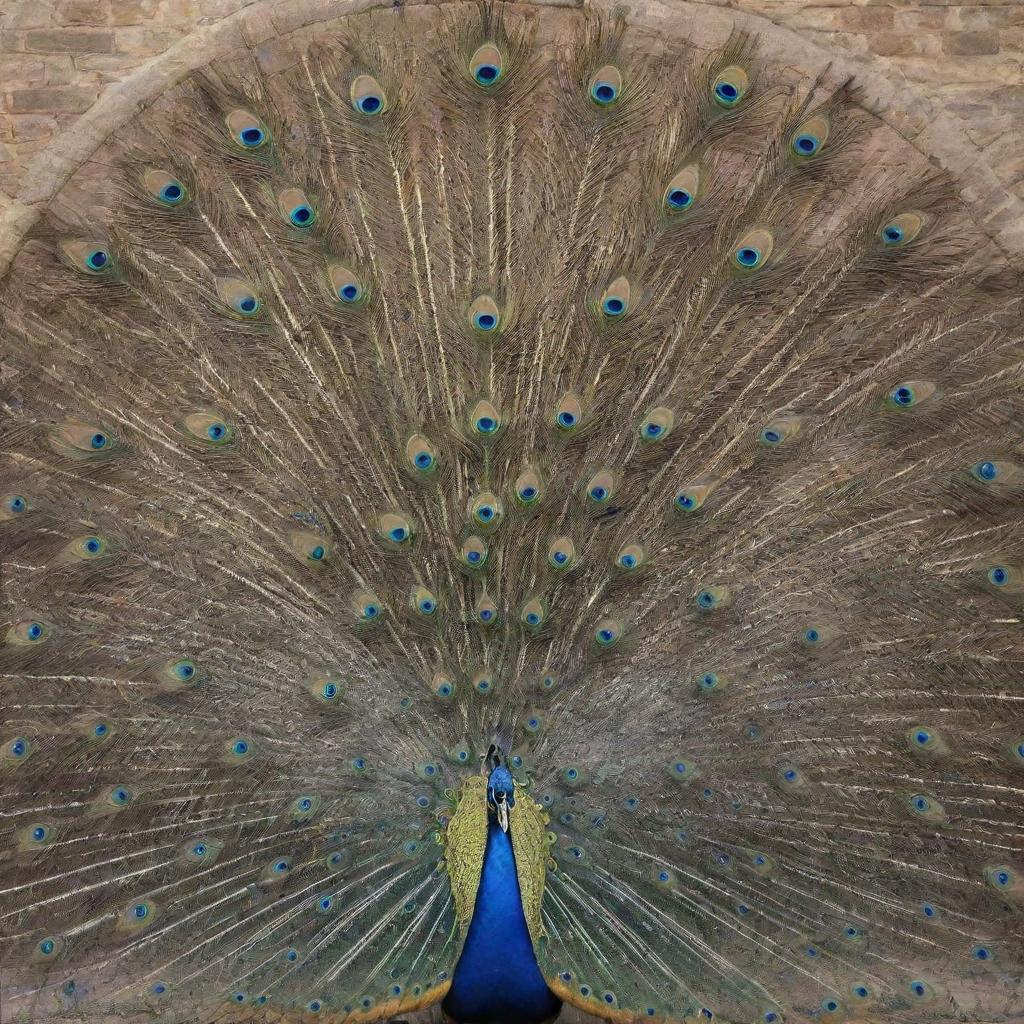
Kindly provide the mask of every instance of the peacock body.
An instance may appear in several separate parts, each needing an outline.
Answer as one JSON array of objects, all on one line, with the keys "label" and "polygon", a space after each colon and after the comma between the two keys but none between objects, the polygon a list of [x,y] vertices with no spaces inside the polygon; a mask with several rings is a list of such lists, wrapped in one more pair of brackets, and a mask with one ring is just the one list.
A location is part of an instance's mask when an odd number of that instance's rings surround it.
[{"label": "peacock body", "polygon": [[253,59],[222,62],[186,79],[119,134],[110,181],[78,189],[23,249],[3,285],[2,579],[7,621],[0,657],[4,713],[0,853],[2,1020],[377,1021],[438,1005],[458,1022],[534,1021],[579,1011],[614,1021],[1024,1020],[1024,726],[1020,628],[1024,470],[1020,288],[995,262],[948,180],[913,156],[860,105],[850,83],[791,82],[738,34],[718,52],[650,52],[619,14],[511,9],[499,5],[426,7],[357,17],[274,75]]}]

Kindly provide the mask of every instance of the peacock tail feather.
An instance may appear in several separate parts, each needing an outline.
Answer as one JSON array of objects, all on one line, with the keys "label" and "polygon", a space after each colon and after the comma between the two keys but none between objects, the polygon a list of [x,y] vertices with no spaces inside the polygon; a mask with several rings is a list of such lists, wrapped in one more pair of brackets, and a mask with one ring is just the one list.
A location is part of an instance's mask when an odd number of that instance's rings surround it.
[{"label": "peacock tail feather", "polygon": [[457,4],[359,16],[272,74],[249,53],[196,72],[122,130],[107,185],[53,210],[0,287],[3,333],[0,541],[3,592],[0,931],[3,1020],[367,1021],[425,1008],[446,996],[473,913],[489,824],[481,759],[497,743],[516,780],[510,829],[525,920],[546,983],[569,1005],[611,1021],[1020,1021],[1024,1015],[1024,700],[1020,613],[1024,594],[1024,405],[1020,285],[996,264],[949,181],[877,122],[850,84],[792,80],[738,34],[719,52],[653,53],[619,16]]}]

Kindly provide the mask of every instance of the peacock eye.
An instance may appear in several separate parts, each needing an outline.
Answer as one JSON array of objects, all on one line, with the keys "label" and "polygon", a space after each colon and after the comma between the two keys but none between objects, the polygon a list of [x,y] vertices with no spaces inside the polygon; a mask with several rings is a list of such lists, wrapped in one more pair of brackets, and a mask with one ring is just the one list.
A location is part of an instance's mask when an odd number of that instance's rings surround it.
[{"label": "peacock eye", "polygon": [[735,259],[737,263],[746,268],[754,268],[762,261],[762,253],[756,248],[752,246],[742,246],[735,251]]},{"label": "peacock eye", "polygon": [[801,132],[794,136],[792,143],[792,148],[796,154],[803,157],[807,157],[815,155],[821,147],[822,143],[820,139],[810,132]]},{"label": "peacock eye", "polygon": [[179,182],[167,182],[159,192],[159,199],[168,206],[172,206],[180,204],[185,198],[185,189]]},{"label": "peacock eye", "polygon": [[593,102],[602,107],[606,107],[616,102],[620,95],[622,87],[622,77],[620,71],[612,65],[605,65],[596,72],[590,80],[589,95]]},{"label": "peacock eye", "polygon": [[300,204],[293,208],[289,213],[289,219],[294,226],[301,227],[310,227],[315,219],[315,213],[308,204]]},{"label": "peacock eye", "polygon": [[501,79],[503,71],[503,60],[501,52],[492,44],[484,44],[477,49],[470,60],[470,71],[474,81],[483,88],[489,88],[493,86]]}]

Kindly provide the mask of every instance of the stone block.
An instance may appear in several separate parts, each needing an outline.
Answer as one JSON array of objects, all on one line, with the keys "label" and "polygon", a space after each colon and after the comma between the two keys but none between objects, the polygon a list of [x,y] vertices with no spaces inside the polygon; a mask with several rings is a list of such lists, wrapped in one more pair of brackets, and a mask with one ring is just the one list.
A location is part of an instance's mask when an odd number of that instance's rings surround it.
[{"label": "stone block", "polygon": [[81,113],[88,109],[96,100],[100,91],[96,88],[71,86],[44,86],[12,91],[10,109],[13,113],[36,112],[54,112]]},{"label": "stone block", "polygon": [[997,54],[1000,50],[998,33],[992,31],[979,31],[975,32],[966,32],[946,33],[943,38],[943,52],[948,55],[957,56],[979,56]]},{"label": "stone block", "polygon": [[106,24],[108,19],[108,12],[106,0],[63,0],[55,7],[55,20],[58,25],[95,26],[101,26]]},{"label": "stone block", "polygon": [[81,54],[88,53],[114,53],[114,33],[110,30],[68,27],[51,29],[31,30],[25,33],[25,49],[32,52]]}]

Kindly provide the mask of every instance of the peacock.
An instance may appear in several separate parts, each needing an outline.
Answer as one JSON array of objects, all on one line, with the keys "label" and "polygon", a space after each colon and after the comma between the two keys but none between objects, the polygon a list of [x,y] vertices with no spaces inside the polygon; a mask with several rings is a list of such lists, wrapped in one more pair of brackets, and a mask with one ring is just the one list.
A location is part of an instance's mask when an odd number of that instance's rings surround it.
[{"label": "peacock", "polygon": [[74,181],[21,248],[2,286],[0,481],[2,756],[0,760],[0,1015],[4,1021],[272,1022],[436,1020],[483,1024],[586,1020],[751,1024],[1024,1020],[1024,398],[1020,283],[969,216],[953,180],[880,123],[854,81],[797,77],[760,56],[758,39],[737,30],[719,49],[651,45],[623,13],[480,2],[411,6],[354,15],[309,39],[283,71],[246,48],[188,75],[111,137],[105,175]]}]

